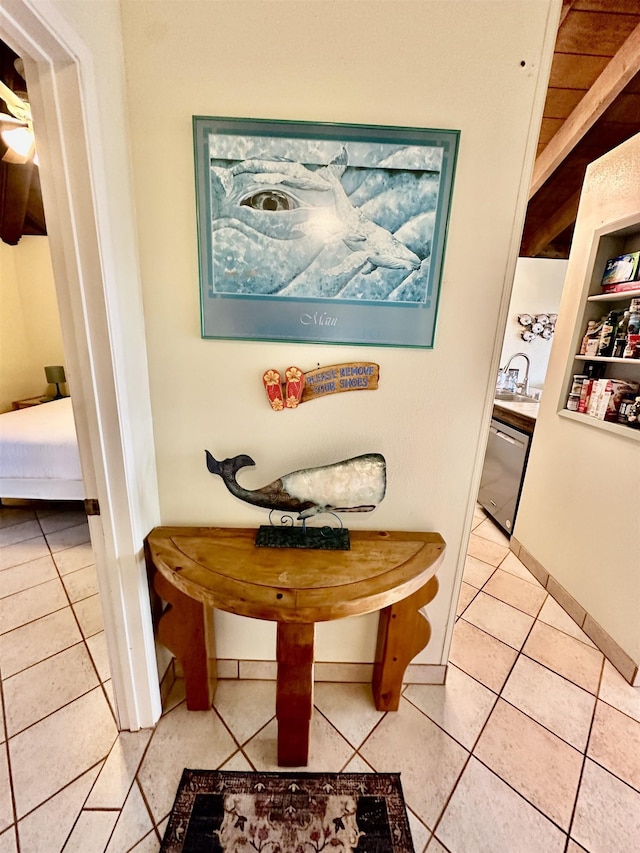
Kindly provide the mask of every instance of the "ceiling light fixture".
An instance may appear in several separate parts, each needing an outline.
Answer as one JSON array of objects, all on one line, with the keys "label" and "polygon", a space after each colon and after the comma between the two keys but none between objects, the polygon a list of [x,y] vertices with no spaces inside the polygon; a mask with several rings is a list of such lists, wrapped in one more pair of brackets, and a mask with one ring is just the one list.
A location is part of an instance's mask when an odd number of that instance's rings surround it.
[{"label": "ceiling light fixture", "polygon": [[6,162],[24,164],[33,156],[35,161],[35,140],[33,130],[31,111],[29,103],[14,92],[0,80],[0,96],[5,102],[10,115],[0,113],[0,136],[7,147],[6,151],[2,158]]},{"label": "ceiling light fixture", "polygon": [[19,159],[16,161],[24,163],[30,157],[31,151],[35,146],[33,132],[27,127],[19,126],[13,128],[2,130],[0,134],[2,140],[9,149],[18,155]]}]

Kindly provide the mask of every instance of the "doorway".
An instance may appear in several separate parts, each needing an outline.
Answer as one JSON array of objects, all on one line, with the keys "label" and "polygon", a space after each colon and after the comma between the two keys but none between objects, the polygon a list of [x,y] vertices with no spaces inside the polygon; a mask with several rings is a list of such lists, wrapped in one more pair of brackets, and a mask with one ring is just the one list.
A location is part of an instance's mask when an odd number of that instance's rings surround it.
[{"label": "doorway", "polygon": [[568,261],[563,259],[518,258],[502,344],[490,430],[477,500],[489,518],[480,530],[495,538],[499,532],[510,538],[515,526],[520,495],[526,474],[529,447],[534,433],[539,402],[543,389]]},{"label": "doorway", "polygon": [[[113,146],[105,153],[104,117],[98,109],[101,103],[91,50],[51,5],[34,11],[29,0],[11,0],[0,7],[0,36],[23,58],[39,148],[40,170],[64,344],[70,374],[73,378],[77,434],[87,495],[98,502],[99,513],[88,517],[100,588],[106,640],[120,728],[133,730],[155,724],[160,714],[160,698],[143,549],[146,533],[159,522],[159,512],[137,257],[132,240],[134,216],[126,150]],[[115,168],[120,176],[117,206],[106,174]],[[113,112],[108,120],[116,125],[125,118]],[[120,238],[116,252],[113,234]]]}]

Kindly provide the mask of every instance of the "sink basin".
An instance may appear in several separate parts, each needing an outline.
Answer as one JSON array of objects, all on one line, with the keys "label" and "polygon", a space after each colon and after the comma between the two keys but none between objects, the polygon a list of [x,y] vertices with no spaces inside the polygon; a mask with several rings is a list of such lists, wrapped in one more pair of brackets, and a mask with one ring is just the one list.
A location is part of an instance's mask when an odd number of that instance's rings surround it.
[{"label": "sink basin", "polygon": [[494,399],[499,401],[512,402],[527,402],[531,403],[540,402],[534,398],[535,397],[509,392],[496,392]]}]

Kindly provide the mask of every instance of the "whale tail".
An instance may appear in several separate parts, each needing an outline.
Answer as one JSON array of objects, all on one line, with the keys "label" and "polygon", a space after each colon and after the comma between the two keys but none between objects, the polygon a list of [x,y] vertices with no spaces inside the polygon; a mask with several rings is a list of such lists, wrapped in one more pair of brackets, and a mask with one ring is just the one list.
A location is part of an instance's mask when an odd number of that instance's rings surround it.
[{"label": "whale tail", "polygon": [[249,455],[242,454],[232,458],[220,461],[216,460],[208,450],[205,450],[207,467],[210,473],[218,475],[227,483],[234,483],[237,471],[244,467],[256,465],[254,461]]},{"label": "whale tail", "polygon": [[212,474],[216,474],[222,476],[222,469],[220,464],[212,455],[208,450],[205,450],[207,467]]}]

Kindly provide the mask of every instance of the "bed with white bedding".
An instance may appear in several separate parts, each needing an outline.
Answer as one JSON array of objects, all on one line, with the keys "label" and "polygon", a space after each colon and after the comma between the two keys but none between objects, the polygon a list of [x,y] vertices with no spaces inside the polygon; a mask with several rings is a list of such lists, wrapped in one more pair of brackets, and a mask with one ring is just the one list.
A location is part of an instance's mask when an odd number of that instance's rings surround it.
[{"label": "bed with white bedding", "polygon": [[18,498],[52,500],[80,500],[85,498],[71,399],[68,397],[43,404],[0,414],[0,498]]}]

